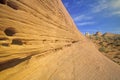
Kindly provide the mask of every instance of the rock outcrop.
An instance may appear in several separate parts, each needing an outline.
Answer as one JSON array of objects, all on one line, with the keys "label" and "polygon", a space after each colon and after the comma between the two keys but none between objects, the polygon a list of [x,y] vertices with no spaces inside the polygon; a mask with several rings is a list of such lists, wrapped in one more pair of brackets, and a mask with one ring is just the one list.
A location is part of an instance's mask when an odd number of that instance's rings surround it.
[{"label": "rock outcrop", "polygon": [[117,34],[106,32],[108,33],[104,33],[103,36],[106,37],[112,37],[119,36],[119,34]]},{"label": "rock outcrop", "polygon": [[96,32],[95,36],[102,36],[102,33],[100,32]]},{"label": "rock outcrop", "polygon": [[87,41],[77,29],[73,21],[64,7],[61,1],[62,0],[0,0],[0,80],[119,80],[120,78],[120,69],[119,65],[116,64],[107,58],[102,55],[95,47],[91,42]]},{"label": "rock outcrop", "polygon": [[87,31],[85,34],[86,37],[89,37],[90,35],[89,31],[88,33]]}]

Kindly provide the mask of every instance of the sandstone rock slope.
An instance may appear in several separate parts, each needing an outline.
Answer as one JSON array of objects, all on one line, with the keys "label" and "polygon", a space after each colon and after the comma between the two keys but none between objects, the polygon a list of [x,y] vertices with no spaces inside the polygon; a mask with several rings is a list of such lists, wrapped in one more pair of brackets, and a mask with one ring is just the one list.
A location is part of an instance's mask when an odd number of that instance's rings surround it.
[{"label": "sandstone rock slope", "polygon": [[120,67],[105,57],[100,53],[97,50],[92,43],[86,40],[79,32],[75,26],[75,25],[62,3],[61,0],[0,0],[0,80],[119,80],[120,78]]}]

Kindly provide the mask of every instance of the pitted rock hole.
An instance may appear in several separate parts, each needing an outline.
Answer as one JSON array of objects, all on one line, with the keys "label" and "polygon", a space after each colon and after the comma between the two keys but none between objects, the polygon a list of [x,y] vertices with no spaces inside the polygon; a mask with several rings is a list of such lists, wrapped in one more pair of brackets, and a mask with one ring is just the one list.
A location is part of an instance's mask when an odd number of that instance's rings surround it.
[{"label": "pitted rock hole", "polygon": [[8,36],[13,36],[16,32],[14,28],[10,27],[8,29],[7,27],[4,31],[4,33]]},{"label": "pitted rock hole", "polygon": [[12,42],[13,45],[23,45],[23,44],[22,40],[18,39],[13,39]]},{"label": "pitted rock hole", "polygon": [[0,45],[8,47],[9,46],[11,45],[8,43],[3,43]]},{"label": "pitted rock hole", "polygon": [[11,1],[8,1],[7,4],[8,6],[16,10],[18,10],[18,7],[16,3]]},{"label": "pitted rock hole", "polygon": [[6,4],[6,1],[8,0],[0,0],[1,5],[2,4]]}]

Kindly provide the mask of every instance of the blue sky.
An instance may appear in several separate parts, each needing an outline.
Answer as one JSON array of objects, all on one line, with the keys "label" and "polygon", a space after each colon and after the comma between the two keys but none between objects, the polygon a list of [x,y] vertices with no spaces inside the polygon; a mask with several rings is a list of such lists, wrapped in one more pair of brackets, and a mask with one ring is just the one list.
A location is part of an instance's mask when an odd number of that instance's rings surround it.
[{"label": "blue sky", "polygon": [[87,32],[91,33],[95,33],[95,32],[99,31],[103,33],[107,32],[118,33],[120,34],[120,0],[62,0],[63,3],[73,19],[76,24],[76,25],[81,32],[83,33]]}]

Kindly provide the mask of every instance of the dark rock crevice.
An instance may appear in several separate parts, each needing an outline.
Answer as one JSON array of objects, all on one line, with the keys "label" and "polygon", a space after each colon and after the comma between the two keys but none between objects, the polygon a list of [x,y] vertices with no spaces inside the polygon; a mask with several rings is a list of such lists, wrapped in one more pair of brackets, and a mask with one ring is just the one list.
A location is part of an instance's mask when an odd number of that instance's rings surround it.
[{"label": "dark rock crevice", "polygon": [[28,60],[32,57],[31,56],[27,56],[27,57],[20,59],[18,58],[12,59],[8,61],[0,63],[0,71],[2,71],[9,68],[13,67],[21,63],[22,62],[26,61],[24,60]]}]

